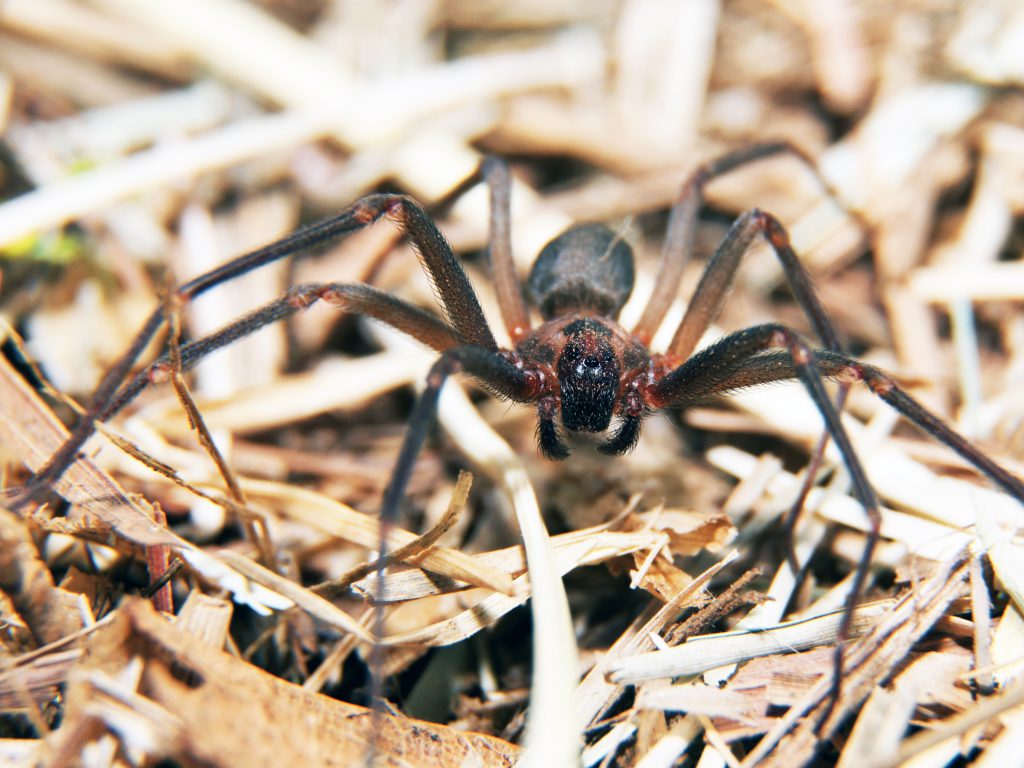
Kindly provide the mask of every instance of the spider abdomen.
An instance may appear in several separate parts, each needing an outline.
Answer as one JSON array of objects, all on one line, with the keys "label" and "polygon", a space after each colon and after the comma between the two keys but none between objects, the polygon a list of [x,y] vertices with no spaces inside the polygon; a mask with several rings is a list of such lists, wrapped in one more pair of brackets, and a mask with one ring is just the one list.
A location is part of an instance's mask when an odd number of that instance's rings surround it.
[{"label": "spider abdomen", "polygon": [[612,318],[616,317],[632,292],[634,281],[634,263],[632,249],[621,237],[603,225],[595,224],[583,224],[569,229],[551,241],[542,249],[531,270],[527,284],[529,294],[544,318],[548,320],[574,312],[583,311]]}]

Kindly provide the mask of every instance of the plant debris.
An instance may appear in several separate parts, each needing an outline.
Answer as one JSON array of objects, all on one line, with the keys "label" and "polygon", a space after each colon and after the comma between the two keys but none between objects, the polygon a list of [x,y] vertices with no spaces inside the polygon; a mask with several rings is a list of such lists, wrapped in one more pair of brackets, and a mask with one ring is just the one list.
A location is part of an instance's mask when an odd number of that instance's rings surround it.
[{"label": "plant debris", "polygon": [[[911,429],[865,387],[851,389],[842,417],[884,509],[867,592],[844,639],[838,630],[869,527],[836,449],[827,447],[790,542],[783,532],[824,427],[799,383],[743,390],[716,404],[649,419],[635,452],[612,460],[582,445],[568,462],[549,462],[536,453],[536,413],[493,400],[466,380],[450,380],[383,560],[377,512],[431,353],[381,326],[319,306],[269,327],[150,388],[88,441],[47,498],[20,505],[18,491],[63,443],[102,375],[124,351],[149,313],[162,305],[173,329],[143,360],[210,333],[304,282],[365,282],[436,311],[431,285],[393,228],[383,224],[251,274],[177,307],[172,287],[375,191],[403,191],[423,203],[463,259],[488,318],[500,315],[487,259],[487,190],[463,185],[487,153],[511,160],[513,257],[522,276],[544,244],[575,221],[606,221],[637,251],[637,286],[620,319],[634,327],[651,291],[669,209],[695,166],[729,150],[782,139],[813,160],[812,170],[790,155],[747,164],[709,183],[695,251],[652,349],[665,349],[706,262],[737,214],[756,206],[780,218],[850,350],[883,369],[1013,474],[1024,477],[1024,11],[1014,2],[825,0],[807,4],[702,0],[355,2],[330,0],[9,0],[0,5],[0,746],[3,765],[642,765],[1008,765],[1019,760],[1024,642],[1023,508],[949,450]],[[726,331],[774,320],[813,335],[767,247],[749,252],[725,308],[703,345]],[[837,642],[845,648],[842,685],[833,682]]]}]

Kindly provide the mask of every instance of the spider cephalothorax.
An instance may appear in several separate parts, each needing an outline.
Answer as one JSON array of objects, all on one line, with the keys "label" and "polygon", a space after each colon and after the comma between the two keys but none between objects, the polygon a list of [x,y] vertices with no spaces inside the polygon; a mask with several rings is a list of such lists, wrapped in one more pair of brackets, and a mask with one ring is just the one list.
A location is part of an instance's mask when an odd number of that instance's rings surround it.
[{"label": "spider cephalothorax", "polygon": [[[551,422],[556,414],[560,416],[563,428],[569,432],[601,433],[608,429],[615,415],[623,415],[625,403],[623,383],[646,368],[648,358],[645,350],[612,319],[578,312],[568,316],[547,321],[516,347],[516,357],[535,367],[544,383],[538,397],[540,426],[538,440],[540,451],[550,458],[558,459],[568,457],[568,450],[562,437]],[[600,445],[599,449],[608,453],[613,439]],[[628,447],[612,449],[611,453],[620,453],[632,446],[632,441]]]}]

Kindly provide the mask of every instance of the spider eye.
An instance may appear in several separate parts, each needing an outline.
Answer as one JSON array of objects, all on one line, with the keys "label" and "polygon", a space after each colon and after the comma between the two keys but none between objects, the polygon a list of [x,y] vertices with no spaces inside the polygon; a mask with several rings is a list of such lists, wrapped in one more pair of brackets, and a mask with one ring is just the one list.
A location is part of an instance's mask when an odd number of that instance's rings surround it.
[{"label": "spider eye", "polygon": [[579,361],[576,365],[574,371],[577,377],[598,377],[602,375],[602,370],[603,363],[600,358],[592,356],[588,356]]}]

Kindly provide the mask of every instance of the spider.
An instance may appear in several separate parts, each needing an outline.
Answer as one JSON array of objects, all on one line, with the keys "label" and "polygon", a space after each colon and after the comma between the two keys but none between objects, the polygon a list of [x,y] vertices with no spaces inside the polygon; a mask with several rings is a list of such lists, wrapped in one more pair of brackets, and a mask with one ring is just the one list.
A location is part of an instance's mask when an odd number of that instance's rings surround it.
[{"label": "spider", "polygon": [[[499,397],[537,407],[539,452],[556,461],[569,456],[568,434],[607,434],[597,449],[610,456],[626,453],[636,445],[644,418],[654,411],[692,406],[739,389],[789,379],[800,380],[822,415],[828,436],[837,444],[870,524],[868,540],[854,579],[840,633],[845,638],[880,533],[879,503],[838,415],[846,387],[860,381],[915,425],[951,448],[1019,501],[1024,502],[1024,485],[901,389],[888,373],[849,356],[777,218],[755,208],[737,218],[708,264],[666,352],[652,353],[648,346],[677,293],[694,235],[706,182],[741,166],[779,153],[793,153],[813,169],[813,163],[788,144],[774,143],[741,149],[701,165],[689,176],[672,208],[654,292],[635,327],[625,330],[616,318],[633,290],[634,266],[631,248],[611,230],[600,224],[576,225],[550,242],[537,257],[524,287],[543,321],[534,328],[511,258],[508,165],[489,157],[466,185],[485,181],[491,192],[490,252],[502,321],[514,346],[503,350],[495,340],[469,279],[435,223],[413,199],[395,194],[369,194],[336,216],[301,228],[283,239],[238,258],[179,287],[174,298],[183,303],[243,273],[358,230],[386,217],[396,223],[412,242],[440,300],[446,319],[365,284],[308,284],[295,287],[280,298],[211,335],[180,347],[180,367],[186,371],[214,350],[321,301],[382,321],[439,353],[416,404],[382,503],[381,524],[394,522],[415,461],[434,420],[440,391],[448,377],[459,372],[472,376]],[[745,253],[757,238],[766,240],[781,264],[789,286],[823,347],[814,348],[790,327],[770,322],[734,332],[698,351],[697,342],[718,315]],[[166,378],[171,362],[165,355],[123,384],[137,357],[167,319],[162,308],[151,314],[129,349],[104,377],[80,426],[28,485],[29,497],[59,478],[92,432],[94,420],[110,419],[152,382]],[[834,404],[822,382],[835,379],[844,388]],[[837,672],[842,668],[842,642],[837,648]]]}]

